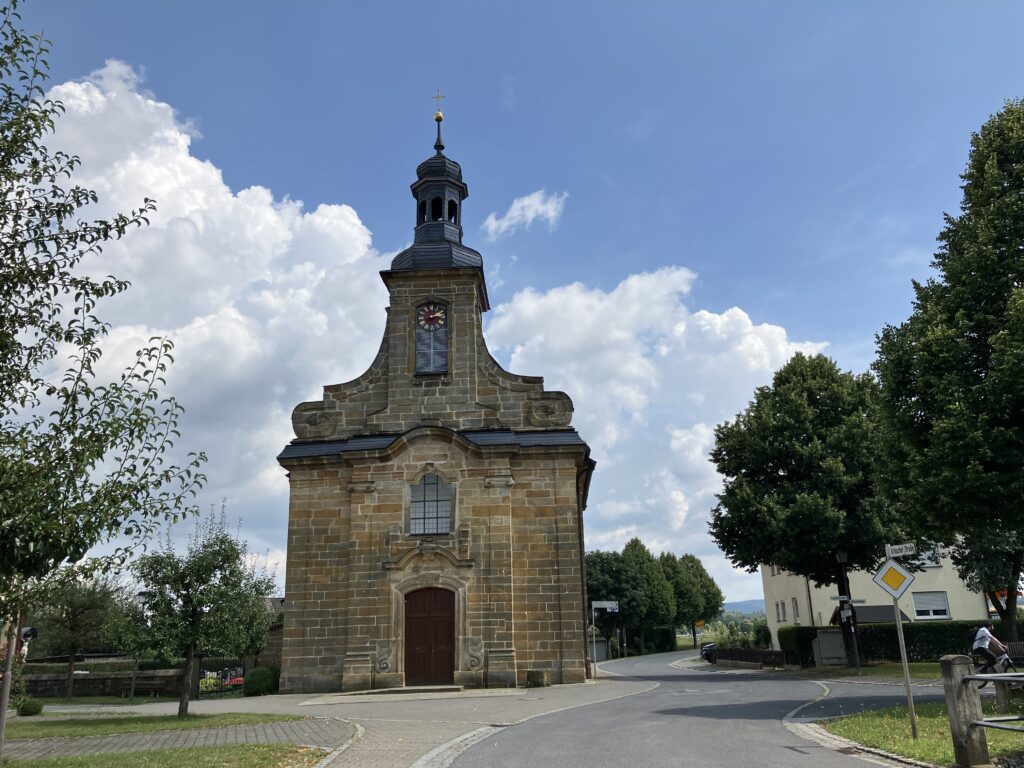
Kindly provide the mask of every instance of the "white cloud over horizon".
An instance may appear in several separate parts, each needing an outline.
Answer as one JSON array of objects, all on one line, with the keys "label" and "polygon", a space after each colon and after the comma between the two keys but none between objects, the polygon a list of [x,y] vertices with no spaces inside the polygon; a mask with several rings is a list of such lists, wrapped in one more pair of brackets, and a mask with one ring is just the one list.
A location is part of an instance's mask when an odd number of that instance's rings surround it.
[{"label": "white cloud over horizon", "polygon": [[568,192],[556,193],[549,195],[542,189],[513,200],[505,214],[499,218],[494,212],[488,214],[482,226],[488,240],[492,242],[521,228],[528,229],[535,220],[547,221],[550,230],[556,226],[562,214],[566,200],[569,196]]},{"label": "white cloud over horizon", "polygon": [[[138,75],[125,64],[112,61],[86,79],[57,86],[50,92],[68,108],[52,143],[84,158],[77,182],[96,190],[102,203],[89,215],[101,216],[138,206],[146,195],[158,201],[150,225],[109,246],[88,268],[132,280],[129,291],[98,309],[112,326],[103,365],[120,368],[150,336],[168,334],[177,344],[167,387],[185,406],[182,447],[206,450],[210,457],[201,507],[227,497],[229,517],[241,516],[244,535],[254,553],[270,552],[277,561],[285,545],[288,498],[286,477],[274,458],[292,436],[289,414],[298,402],[319,397],[323,385],[353,379],[372,362],[384,327],[387,295],[378,274],[388,260],[373,248],[372,235],[349,204],[324,204],[313,209],[258,185],[232,192],[215,165],[190,153],[196,130],[169,105],[141,89]],[[681,265],[625,276],[610,291],[580,283],[523,289],[488,315],[486,334],[494,356],[515,373],[545,375],[547,388],[567,391],[576,405],[575,426],[592,447],[598,467],[585,520],[588,548],[617,549],[635,535],[653,548],[696,553],[732,600],[759,596],[760,581],[734,571],[709,540],[705,523],[720,481],[707,459],[715,424],[734,416],[792,353],[820,351],[824,344],[791,340],[782,327],[756,323],[737,306],[717,314],[688,306],[696,275]],[[492,240],[539,220],[557,224],[568,193],[549,195],[541,190],[515,200],[502,218],[489,214],[483,228]]]}]

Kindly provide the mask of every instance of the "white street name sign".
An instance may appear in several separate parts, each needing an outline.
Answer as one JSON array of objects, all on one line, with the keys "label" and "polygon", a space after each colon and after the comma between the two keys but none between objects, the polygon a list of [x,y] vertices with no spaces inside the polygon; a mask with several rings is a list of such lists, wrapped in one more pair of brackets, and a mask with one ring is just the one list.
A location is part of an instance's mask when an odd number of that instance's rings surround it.
[{"label": "white street name sign", "polygon": [[885,544],[885,550],[887,557],[892,558],[916,554],[917,550],[915,544],[911,543],[906,543],[902,544],[894,545]]}]

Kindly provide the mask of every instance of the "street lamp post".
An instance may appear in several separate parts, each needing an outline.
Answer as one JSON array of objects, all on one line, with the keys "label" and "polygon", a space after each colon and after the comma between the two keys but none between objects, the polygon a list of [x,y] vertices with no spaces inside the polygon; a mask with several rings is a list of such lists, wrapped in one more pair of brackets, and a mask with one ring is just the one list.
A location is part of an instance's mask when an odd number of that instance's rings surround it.
[{"label": "street lamp post", "polygon": [[861,674],[861,663],[859,654],[857,632],[856,615],[847,572],[848,554],[844,548],[836,551],[836,560],[840,567],[842,582],[840,586],[841,594],[846,600],[840,600],[840,623],[845,623],[847,619],[843,616],[844,608],[849,611],[850,633],[856,671],[857,676]]}]

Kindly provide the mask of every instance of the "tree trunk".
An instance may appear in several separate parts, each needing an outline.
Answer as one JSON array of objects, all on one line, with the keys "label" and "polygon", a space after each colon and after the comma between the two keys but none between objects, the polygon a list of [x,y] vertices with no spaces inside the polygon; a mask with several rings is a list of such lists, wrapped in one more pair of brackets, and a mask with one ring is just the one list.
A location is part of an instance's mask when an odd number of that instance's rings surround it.
[{"label": "tree trunk", "polygon": [[698,648],[697,647],[697,639],[696,626],[694,622],[690,624],[692,639],[692,644],[694,649]]},{"label": "tree trunk", "polygon": [[851,608],[848,578],[844,569],[840,568],[836,582],[839,593],[848,599],[839,601],[838,606],[839,612],[839,625],[841,630],[844,647],[846,653],[848,666],[853,667],[857,665],[854,649],[852,622],[843,620],[842,613],[843,609]]},{"label": "tree trunk", "polygon": [[178,718],[186,718],[188,715],[188,707],[189,703],[192,674],[192,669],[194,662],[195,645],[189,645],[186,650],[184,667],[178,713]]},{"label": "tree trunk", "polygon": [[66,676],[66,690],[65,694],[68,699],[74,697],[74,677],[75,663],[77,648],[76,644],[73,642],[68,645],[68,660]]},{"label": "tree trunk", "polygon": [[3,748],[13,672],[14,655],[16,648],[16,640],[19,620],[13,619],[8,622],[7,629],[7,642],[2,686],[0,686],[0,762],[3,762]]},{"label": "tree trunk", "polygon": [[1021,572],[1024,567],[1024,551],[1015,551],[1011,559],[1012,570],[1010,582],[1007,588],[1007,594],[1006,607],[1009,620],[1004,622],[1004,628],[1006,632],[1006,638],[1008,642],[1018,640],[1016,616],[1017,612],[1017,594],[1021,576]]}]

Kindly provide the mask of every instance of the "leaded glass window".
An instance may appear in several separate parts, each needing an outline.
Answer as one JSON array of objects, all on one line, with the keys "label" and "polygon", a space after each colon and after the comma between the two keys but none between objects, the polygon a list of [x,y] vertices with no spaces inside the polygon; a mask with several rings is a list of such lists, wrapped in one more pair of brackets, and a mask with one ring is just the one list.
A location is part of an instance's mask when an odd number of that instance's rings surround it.
[{"label": "leaded glass window", "polygon": [[437,475],[429,474],[422,477],[420,481],[411,487],[410,522],[410,534],[446,534],[450,532],[452,505],[452,486],[443,482]]}]

